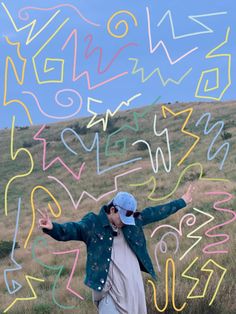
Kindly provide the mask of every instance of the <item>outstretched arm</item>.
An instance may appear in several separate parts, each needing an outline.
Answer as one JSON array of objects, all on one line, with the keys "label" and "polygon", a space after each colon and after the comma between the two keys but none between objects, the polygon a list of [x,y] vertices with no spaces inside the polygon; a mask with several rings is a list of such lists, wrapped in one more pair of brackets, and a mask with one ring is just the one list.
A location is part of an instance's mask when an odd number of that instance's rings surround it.
[{"label": "outstretched arm", "polygon": [[179,210],[180,209],[184,207],[192,201],[192,193],[194,189],[195,188],[191,185],[190,185],[187,190],[187,191],[180,199],[161,205],[150,207],[145,208],[141,213],[140,217],[142,221],[142,225],[144,226],[151,223],[167,218],[169,215],[173,214]]}]

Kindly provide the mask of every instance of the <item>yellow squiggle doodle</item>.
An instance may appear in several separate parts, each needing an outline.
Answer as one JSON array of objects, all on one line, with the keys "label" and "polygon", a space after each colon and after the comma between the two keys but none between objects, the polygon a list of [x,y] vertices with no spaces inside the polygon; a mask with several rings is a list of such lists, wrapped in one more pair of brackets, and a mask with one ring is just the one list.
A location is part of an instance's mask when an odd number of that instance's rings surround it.
[{"label": "yellow squiggle doodle", "polygon": [[198,178],[199,180],[216,181],[230,182],[230,180],[221,178],[203,178],[203,167],[201,163],[194,163],[189,165],[184,169],[183,169],[177,181],[176,185],[172,191],[168,194],[162,197],[156,198],[152,197],[153,193],[154,194],[157,187],[157,182],[155,177],[153,176],[152,176],[146,181],[141,183],[135,184],[129,184],[129,186],[133,186],[137,187],[140,186],[149,185],[151,182],[153,185],[152,191],[148,194],[147,198],[152,201],[162,201],[169,198],[177,189],[180,183],[182,178],[189,169],[190,168],[197,166],[200,167],[200,173]]},{"label": "yellow squiggle doodle", "polygon": [[231,54],[213,54],[213,53],[227,43],[228,43],[228,39],[230,30],[230,27],[227,28],[226,36],[224,41],[214,48],[207,54],[205,58],[207,59],[211,58],[224,57],[228,58],[228,68],[227,70],[228,82],[222,92],[221,92],[219,97],[208,96],[202,95],[199,94],[199,90],[202,83],[202,81],[205,75],[212,72],[215,72],[216,78],[216,85],[213,87],[208,87],[209,82],[207,79],[204,87],[204,92],[209,92],[218,89],[220,85],[219,83],[220,79],[219,74],[219,68],[215,68],[208,70],[206,70],[202,71],[200,78],[198,82],[195,94],[196,99],[197,98],[203,98],[217,100],[217,101],[221,100],[224,94],[231,84]]},{"label": "yellow squiggle doodle", "polygon": [[176,116],[180,115],[186,112],[188,112],[188,114],[181,128],[181,132],[192,137],[196,139],[192,146],[190,148],[187,152],[181,159],[178,163],[177,165],[180,166],[183,162],[189,155],[200,140],[200,137],[193,133],[189,132],[185,130],[185,127],[189,120],[192,114],[193,110],[193,108],[192,107],[181,111],[176,113],[175,114],[172,110],[165,106],[162,106],[162,113],[164,118],[166,118],[166,111],[168,111],[171,115]]},{"label": "yellow squiggle doodle", "polygon": [[49,202],[48,205],[49,209],[54,217],[56,218],[60,217],[62,211],[61,207],[59,203],[56,199],[51,193],[48,189],[43,186],[35,186],[31,192],[31,199],[32,217],[32,222],[30,230],[24,245],[24,248],[26,248],[29,240],[34,228],[35,222],[35,213],[34,198],[34,194],[36,190],[41,189],[47,193],[48,193],[56,205],[58,209],[58,214],[55,213],[52,207]]},{"label": "yellow squiggle doodle", "polygon": [[200,298],[204,298],[206,294],[209,283],[214,272],[214,270],[205,267],[211,262],[222,270],[223,270],[221,277],[217,285],[214,293],[209,304],[210,305],[212,304],[216,296],[224,276],[227,270],[227,269],[216,263],[214,260],[210,259],[201,267],[201,271],[210,272],[209,276],[207,280],[202,294],[198,295],[192,295],[192,293],[198,285],[200,280],[199,278],[190,276],[186,274],[193,265],[198,259],[198,257],[197,256],[183,272],[181,275],[183,277],[192,280],[196,281],[192,288],[188,294],[187,299],[193,299]]},{"label": "yellow squiggle doodle", "polygon": [[7,36],[5,38],[8,44],[12,46],[17,46],[17,55],[19,59],[23,62],[22,69],[21,78],[19,78],[15,65],[11,57],[9,56],[6,57],[5,71],[4,76],[4,90],[3,101],[3,105],[6,106],[13,103],[19,103],[24,109],[31,125],[33,124],[33,122],[28,109],[26,105],[20,100],[18,99],[14,99],[7,101],[7,97],[8,77],[8,72],[9,62],[10,62],[16,79],[18,83],[18,84],[22,85],[24,82],[26,64],[27,60],[21,56],[20,49],[20,42],[11,42]]},{"label": "yellow squiggle doodle", "polygon": [[23,174],[20,174],[13,177],[9,180],[6,186],[4,195],[5,205],[5,214],[7,217],[8,211],[8,201],[7,203],[8,193],[9,187],[11,184],[15,179],[25,177],[31,174],[33,170],[34,166],[34,161],[30,151],[25,148],[19,148],[14,154],[14,130],[15,120],[15,116],[13,116],[12,121],[11,134],[10,151],[11,159],[14,160],[15,160],[20,152],[24,152],[29,156],[31,164],[29,171]]},{"label": "yellow squiggle doodle", "polygon": [[48,44],[57,34],[69,20],[69,18],[68,18],[64,20],[56,30],[48,39],[39,49],[32,58],[32,61],[35,73],[36,79],[38,83],[38,84],[55,83],[59,83],[63,82],[64,76],[64,59],[58,58],[46,58],[45,62],[44,63],[44,72],[46,73],[51,71],[54,70],[54,67],[47,68],[48,61],[50,61],[59,62],[61,66],[60,71],[61,75],[60,75],[59,79],[41,81],[37,70],[36,61],[35,59],[38,57],[41,52]]},{"label": "yellow squiggle doodle", "polygon": [[2,312],[5,313],[18,301],[22,301],[33,300],[37,299],[37,296],[34,289],[31,284],[30,279],[33,280],[41,282],[43,282],[46,280],[38,278],[27,275],[25,277],[28,284],[30,288],[33,295],[32,297],[19,298],[15,298],[15,300]]},{"label": "yellow squiggle doodle", "polygon": [[186,304],[186,302],[184,302],[181,308],[177,308],[175,302],[175,283],[176,273],[175,264],[172,258],[168,258],[166,262],[165,273],[165,305],[163,309],[159,308],[159,307],[156,300],[157,299],[156,294],[156,289],[155,285],[152,280],[148,280],[148,284],[149,282],[152,286],[154,295],[154,301],[155,307],[158,311],[159,312],[164,312],[166,309],[168,305],[168,286],[169,288],[168,281],[168,276],[169,274],[168,267],[170,263],[172,267],[172,275],[173,273],[172,282],[172,296],[171,294],[172,300],[172,304],[175,311],[180,312],[185,308]]},{"label": "yellow squiggle doodle", "polygon": [[20,28],[18,28],[15,22],[8,9],[4,3],[1,3],[9,18],[16,32],[19,32],[30,27],[31,27],[28,35],[26,41],[26,45],[27,45],[33,41],[51,22],[55,17],[59,14],[60,10],[56,11],[48,21],[41,27],[39,31],[35,33],[31,38],[31,36],[36,24],[37,20],[35,19],[31,22],[24,26]]},{"label": "yellow squiggle doodle", "polygon": [[111,22],[115,16],[116,16],[123,13],[126,14],[127,14],[133,18],[134,24],[137,28],[138,24],[136,17],[129,11],[125,10],[121,10],[116,12],[109,18],[109,19],[107,23],[107,27],[108,33],[112,36],[116,38],[122,38],[126,36],[128,32],[129,28],[129,27],[128,23],[124,20],[119,21],[115,26],[116,31],[120,25],[120,24],[124,24],[125,26],[125,32],[123,34],[119,35],[114,34],[110,29],[110,26]]}]

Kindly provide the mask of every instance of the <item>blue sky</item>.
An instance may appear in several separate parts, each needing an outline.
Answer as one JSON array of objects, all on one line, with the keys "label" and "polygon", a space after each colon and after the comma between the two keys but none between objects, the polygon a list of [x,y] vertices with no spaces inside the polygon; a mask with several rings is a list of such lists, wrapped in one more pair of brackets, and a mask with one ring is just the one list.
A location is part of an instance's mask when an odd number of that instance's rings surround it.
[{"label": "blue sky", "polygon": [[[0,77],[1,87],[0,128],[11,127],[12,116],[16,115],[16,125],[24,125],[50,123],[92,115],[87,108],[100,114],[108,109],[115,111],[122,101],[132,100],[127,104],[130,109],[152,103],[160,95],[160,102],[205,101],[231,100],[236,99],[235,78],[235,56],[236,52],[235,17],[236,4],[234,0],[218,1],[201,0],[197,1],[184,0],[120,1],[89,0],[83,1],[16,1],[4,0],[0,5],[1,28],[1,50]],[[26,41],[31,27],[18,30],[36,19],[36,23],[31,35],[33,40]],[[11,64],[14,64],[20,80],[22,76],[22,68],[25,63],[25,72],[21,84],[18,83]],[[85,75],[78,79],[75,78],[85,71],[89,74],[91,85],[89,89]],[[124,22],[115,30],[115,24],[124,19],[128,28],[126,34]],[[102,49],[100,73],[98,69],[99,58],[99,49]],[[206,58],[206,55],[216,47],[212,57]],[[77,41],[76,65],[74,55],[76,37]],[[20,43],[20,57],[18,56],[16,43]],[[150,74],[157,68],[156,72],[151,77]],[[167,82],[168,78],[177,82]],[[75,63],[75,72],[73,77],[73,67]],[[55,97],[62,105],[57,104]],[[126,105],[119,109],[127,109]],[[44,26],[51,18],[51,22]],[[70,99],[73,104],[69,106]],[[18,32],[14,27],[15,22]],[[137,68],[133,68],[136,62]],[[108,32],[109,19],[110,27]]]}]

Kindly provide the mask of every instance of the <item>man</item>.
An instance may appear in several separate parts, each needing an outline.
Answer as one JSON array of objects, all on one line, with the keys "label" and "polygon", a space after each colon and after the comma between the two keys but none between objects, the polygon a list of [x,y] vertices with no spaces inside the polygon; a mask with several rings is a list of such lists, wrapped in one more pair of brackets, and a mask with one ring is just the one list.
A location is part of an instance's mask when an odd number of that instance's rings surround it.
[{"label": "man", "polygon": [[148,224],[158,221],[167,217],[185,206],[192,201],[192,193],[193,189],[191,184],[186,193],[179,199],[163,205],[145,208],[141,212],[137,212],[137,202],[132,194],[125,192],[119,192],[108,205],[104,205],[101,209],[98,215],[92,212],[87,213],[79,222],[69,222],[62,224],[51,222],[47,212],[41,213],[42,217],[39,221],[39,225],[45,233],[59,241],[79,240],[84,242],[87,246],[87,256],[85,284],[93,289],[93,299],[98,308],[100,314],[143,314],[147,313],[144,288],[141,274],[141,270],[149,273],[155,280],[156,277],[150,257],[147,251],[145,237],[143,231],[143,227]]}]

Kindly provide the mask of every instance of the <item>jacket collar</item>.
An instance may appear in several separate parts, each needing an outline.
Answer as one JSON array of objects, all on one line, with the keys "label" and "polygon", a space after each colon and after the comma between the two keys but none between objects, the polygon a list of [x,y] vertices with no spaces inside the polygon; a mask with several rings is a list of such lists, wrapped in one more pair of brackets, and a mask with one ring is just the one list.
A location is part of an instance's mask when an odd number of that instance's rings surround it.
[{"label": "jacket collar", "polygon": [[106,205],[104,205],[100,210],[99,215],[98,215],[102,223],[102,225],[103,227],[110,226],[110,223],[106,213],[105,210]]}]

